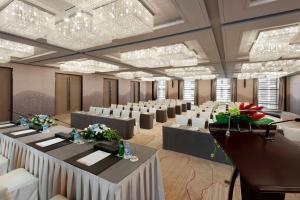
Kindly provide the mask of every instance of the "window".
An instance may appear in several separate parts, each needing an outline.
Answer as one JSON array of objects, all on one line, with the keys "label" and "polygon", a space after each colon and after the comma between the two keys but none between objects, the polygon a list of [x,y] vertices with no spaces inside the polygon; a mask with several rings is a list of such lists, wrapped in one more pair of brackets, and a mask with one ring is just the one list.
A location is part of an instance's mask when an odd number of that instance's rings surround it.
[{"label": "window", "polygon": [[164,80],[160,80],[158,81],[157,90],[157,98],[160,99],[165,99],[166,91],[166,81]]},{"label": "window", "polygon": [[265,78],[267,79],[258,79],[258,105],[261,106],[262,106],[268,109],[278,109],[279,93],[279,80],[275,78],[271,79]]},{"label": "window", "polygon": [[216,101],[223,102],[230,102],[231,100],[231,79],[226,78],[216,79]]},{"label": "window", "polygon": [[194,104],[194,102],[195,96],[194,98],[195,92],[195,80],[184,80],[183,96],[183,99]]}]

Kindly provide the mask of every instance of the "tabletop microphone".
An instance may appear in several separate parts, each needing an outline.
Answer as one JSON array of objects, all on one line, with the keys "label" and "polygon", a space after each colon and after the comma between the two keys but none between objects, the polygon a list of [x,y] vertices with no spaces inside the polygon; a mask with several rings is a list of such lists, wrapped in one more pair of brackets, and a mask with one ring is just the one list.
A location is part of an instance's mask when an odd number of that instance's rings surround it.
[{"label": "tabletop microphone", "polygon": [[295,118],[293,119],[285,120],[273,122],[269,123],[266,130],[265,135],[264,134],[265,139],[269,140],[273,140],[274,138],[270,136],[270,128],[272,125],[288,122],[300,122],[300,118]]}]

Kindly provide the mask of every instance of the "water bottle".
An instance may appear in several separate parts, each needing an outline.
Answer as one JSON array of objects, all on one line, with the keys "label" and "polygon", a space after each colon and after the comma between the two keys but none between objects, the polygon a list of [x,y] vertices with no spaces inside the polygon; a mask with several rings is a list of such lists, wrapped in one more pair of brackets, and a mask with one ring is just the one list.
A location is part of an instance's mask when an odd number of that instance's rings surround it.
[{"label": "water bottle", "polygon": [[123,158],[124,152],[124,145],[122,139],[118,144],[118,157],[119,157]]},{"label": "water bottle", "polygon": [[73,142],[76,143],[78,143],[80,140],[80,135],[78,131],[77,130],[74,134],[73,138]]},{"label": "water bottle", "polygon": [[124,141],[124,159],[130,159],[131,158],[131,154],[130,143],[128,141]]}]

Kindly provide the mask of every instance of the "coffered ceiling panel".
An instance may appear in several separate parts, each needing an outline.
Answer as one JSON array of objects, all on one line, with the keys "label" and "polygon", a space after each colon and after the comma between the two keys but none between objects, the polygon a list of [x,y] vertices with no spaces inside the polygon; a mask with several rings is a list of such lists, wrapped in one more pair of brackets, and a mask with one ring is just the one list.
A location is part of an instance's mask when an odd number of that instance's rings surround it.
[{"label": "coffered ceiling panel", "polygon": [[269,15],[297,9],[300,9],[300,5],[299,0],[219,0],[219,5],[222,24],[237,21]]}]

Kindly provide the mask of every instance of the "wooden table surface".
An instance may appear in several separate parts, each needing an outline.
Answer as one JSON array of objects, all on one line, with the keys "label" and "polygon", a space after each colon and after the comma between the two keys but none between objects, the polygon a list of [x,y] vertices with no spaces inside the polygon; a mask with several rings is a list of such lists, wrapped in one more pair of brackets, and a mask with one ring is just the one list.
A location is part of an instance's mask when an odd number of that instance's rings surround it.
[{"label": "wooden table surface", "polygon": [[256,190],[263,193],[268,192],[279,192],[300,193],[300,146],[287,139],[282,135],[278,133],[275,134],[275,141],[267,141],[261,136],[253,134],[237,133],[232,133],[230,137],[225,136],[225,131],[213,131],[212,134],[240,172],[241,176]]}]

